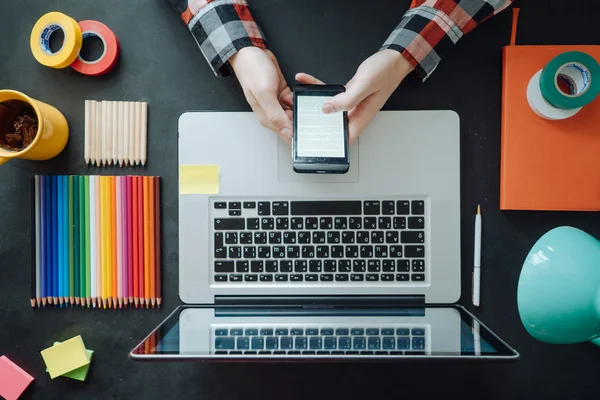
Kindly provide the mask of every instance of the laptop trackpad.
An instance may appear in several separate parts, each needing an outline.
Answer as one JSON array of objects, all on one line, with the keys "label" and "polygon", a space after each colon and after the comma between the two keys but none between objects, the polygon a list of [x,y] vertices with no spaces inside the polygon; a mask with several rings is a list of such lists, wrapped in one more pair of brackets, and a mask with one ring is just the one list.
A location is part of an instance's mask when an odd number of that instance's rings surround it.
[{"label": "laptop trackpad", "polygon": [[358,182],[359,178],[359,141],[350,146],[350,166],[349,171],[345,174],[301,174],[294,172],[292,165],[291,148],[287,143],[278,138],[278,179],[280,183],[335,183]]}]

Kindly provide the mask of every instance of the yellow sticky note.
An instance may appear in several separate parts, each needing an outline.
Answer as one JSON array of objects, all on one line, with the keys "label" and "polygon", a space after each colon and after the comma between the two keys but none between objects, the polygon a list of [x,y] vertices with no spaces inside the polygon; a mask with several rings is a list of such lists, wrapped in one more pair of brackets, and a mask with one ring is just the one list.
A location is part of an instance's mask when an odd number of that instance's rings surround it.
[{"label": "yellow sticky note", "polygon": [[41,353],[51,378],[53,379],[58,376],[60,376],[90,363],[87,355],[86,348],[80,335],[73,338],[41,351]]},{"label": "yellow sticky note", "polygon": [[179,167],[179,174],[180,194],[219,194],[219,167],[216,165],[185,165]]}]

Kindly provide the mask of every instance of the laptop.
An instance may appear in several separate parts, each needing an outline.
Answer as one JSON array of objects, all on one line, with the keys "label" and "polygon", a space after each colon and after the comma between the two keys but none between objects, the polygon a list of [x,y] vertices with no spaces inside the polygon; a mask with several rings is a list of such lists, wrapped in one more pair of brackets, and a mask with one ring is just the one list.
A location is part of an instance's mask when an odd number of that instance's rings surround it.
[{"label": "laptop", "polygon": [[[183,303],[129,354],[135,360],[176,359],[221,360],[400,360],[422,358],[516,359],[519,354],[456,302],[460,296],[460,133],[458,115],[450,111],[381,111],[356,143],[350,147],[350,170],[344,175],[297,174],[293,171],[290,146],[258,124],[254,115],[247,112],[191,112],[181,115],[179,122],[179,166],[218,166],[218,185],[199,186],[197,193],[179,195],[179,294]],[[201,192],[210,186],[211,193]]]}]

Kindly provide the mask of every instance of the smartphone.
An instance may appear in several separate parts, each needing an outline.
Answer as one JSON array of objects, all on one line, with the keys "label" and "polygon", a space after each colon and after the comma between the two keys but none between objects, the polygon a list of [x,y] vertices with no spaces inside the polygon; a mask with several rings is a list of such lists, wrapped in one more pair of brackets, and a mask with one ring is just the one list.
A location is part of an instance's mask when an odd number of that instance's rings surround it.
[{"label": "smartphone", "polygon": [[342,174],[349,171],[348,129],[347,111],[330,114],[324,114],[322,108],[324,103],[345,90],[344,85],[309,85],[299,84],[294,87],[294,130],[292,150],[293,166],[294,171],[298,173],[333,173]]}]

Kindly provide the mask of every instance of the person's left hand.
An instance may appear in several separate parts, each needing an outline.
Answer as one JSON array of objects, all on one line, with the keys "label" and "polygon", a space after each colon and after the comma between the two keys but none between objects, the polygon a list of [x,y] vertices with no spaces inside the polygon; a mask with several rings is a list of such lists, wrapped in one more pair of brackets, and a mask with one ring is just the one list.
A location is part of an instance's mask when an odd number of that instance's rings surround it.
[{"label": "person's left hand", "polygon": [[[401,82],[414,68],[400,53],[394,50],[387,49],[378,52],[370,57],[361,64],[353,78],[346,85],[346,92],[337,95],[323,105],[323,112],[327,114],[342,111],[348,111],[349,142],[353,143],[372,120]],[[323,84],[322,81],[306,73],[297,73],[296,78],[300,83],[309,84]]]}]

